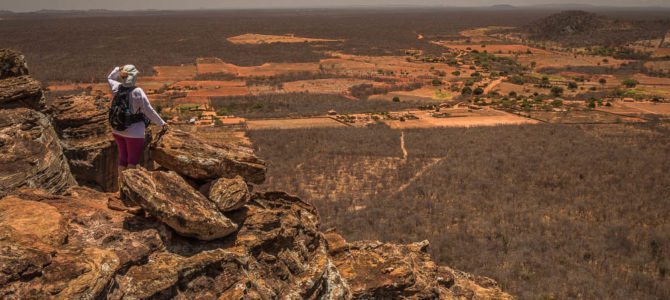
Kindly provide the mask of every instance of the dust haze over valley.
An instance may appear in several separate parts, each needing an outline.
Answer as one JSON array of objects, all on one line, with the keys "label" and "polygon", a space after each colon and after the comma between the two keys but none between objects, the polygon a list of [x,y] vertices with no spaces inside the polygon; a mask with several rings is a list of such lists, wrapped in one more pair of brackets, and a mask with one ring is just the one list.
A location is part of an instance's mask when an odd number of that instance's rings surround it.
[{"label": "dust haze over valley", "polygon": [[[116,66],[133,63],[141,70],[138,85],[145,90],[155,110],[176,129],[217,145],[232,144],[250,149],[267,164],[267,175],[253,186],[253,192],[279,190],[295,195],[317,208],[323,233],[337,232],[348,241],[369,240],[401,244],[429,241],[428,253],[435,263],[492,279],[471,279],[482,287],[497,286],[517,299],[668,299],[670,295],[670,63],[670,15],[666,9],[588,7],[584,10],[528,7],[444,8],[287,9],[170,11],[51,11],[0,14],[0,47],[21,51],[28,62],[31,76],[40,81],[50,113],[59,112],[64,100],[85,97],[103,108],[112,96],[105,77]],[[79,184],[110,192],[119,187],[74,174]],[[202,187],[204,181],[190,180],[187,184]],[[353,276],[337,265],[345,279]],[[476,294],[464,292],[456,296],[471,298]],[[61,142],[67,157],[69,142]]]}]

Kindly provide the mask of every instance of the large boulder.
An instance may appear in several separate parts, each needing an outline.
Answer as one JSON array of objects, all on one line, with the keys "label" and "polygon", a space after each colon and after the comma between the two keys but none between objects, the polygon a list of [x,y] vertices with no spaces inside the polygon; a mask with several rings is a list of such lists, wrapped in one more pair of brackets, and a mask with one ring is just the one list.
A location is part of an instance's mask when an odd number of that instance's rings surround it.
[{"label": "large boulder", "polygon": [[191,134],[178,130],[169,130],[158,135],[156,139],[152,144],[150,150],[151,158],[162,166],[185,176],[197,179],[217,179],[221,177],[230,178],[240,175],[248,182],[260,184],[265,180],[266,167],[264,162],[255,156],[252,149],[244,146],[228,144],[224,145],[209,143]]},{"label": "large boulder", "polygon": [[250,193],[247,184],[241,176],[237,176],[233,179],[221,178],[212,183],[208,194],[208,198],[215,203],[218,209],[223,212],[233,211],[242,208],[250,199]]},{"label": "large boulder", "polygon": [[0,114],[0,191],[11,192],[21,187],[29,187],[41,189],[49,193],[56,194],[64,192],[67,188],[76,184],[63,153],[59,140],[48,119],[41,113],[27,108],[3,109]]},{"label": "large boulder", "polygon": [[237,225],[221,213],[213,202],[207,199],[175,172],[153,171],[148,171],[144,169],[130,169],[123,172],[123,184],[121,192],[148,212],[173,229],[181,235],[204,240],[210,240],[224,237],[237,230]]},{"label": "large boulder", "polygon": [[0,79],[4,79],[10,77],[15,77],[25,75],[29,75],[26,62],[24,56],[20,52],[8,49],[0,49]]},{"label": "large boulder", "polygon": [[52,117],[54,126],[60,138],[64,153],[68,160],[72,173],[79,184],[96,187],[104,191],[110,192],[118,190],[117,170],[118,156],[118,149],[111,134],[107,119],[107,98],[92,96],[81,95],[77,96],[67,96],[54,99],[47,108]]},{"label": "large boulder", "polygon": [[328,242],[329,256],[348,284],[354,297],[358,299],[490,299],[512,300],[511,296],[501,291],[494,281],[485,277],[479,278],[444,267],[437,266],[430,258],[427,252],[428,241],[424,241],[405,245],[386,243],[375,241],[360,241],[348,243],[337,233],[332,232],[325,235]]}]

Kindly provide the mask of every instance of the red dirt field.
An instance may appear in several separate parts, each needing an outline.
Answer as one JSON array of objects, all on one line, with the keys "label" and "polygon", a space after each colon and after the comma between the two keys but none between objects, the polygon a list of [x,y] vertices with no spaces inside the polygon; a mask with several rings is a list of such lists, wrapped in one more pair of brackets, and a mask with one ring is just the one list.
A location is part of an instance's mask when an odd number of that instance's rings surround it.
[{"label": "red dirt field", "polygon": [[370,96],[369,99],[382,99],[391,101],[394,97],[398,97],[402,101],[417,101],[415,102],[426,101],[433,102],[436,100],[452,100],[457,93],[450,92],[447,88],[441,87],[425,86],[416,90],[408,91],[396,91],[390,92],[386,94],[376,95]]},{"label": "red dirt field", "polygon": [[529,51],[533,54],[537,54],[556,55],[552,52],[548,51],[523,45],[495,45],[469,44],[459,45],[461,44],[454,44],[448,41],[437,41],[432,43],[442,46],[446,48],[464,51],[471,50],[476,50],[480,52],[495,53],[507,54],[511,54],[520,53],[525,54]]},{"label": "red dirt field", "polygon": [[670,61],[665,60],[667,61],[651,61],[644,63],[644,67],[649,69],[653,71],[657,71],[666,72],[670,71]]},{"label": "red dirt field", "polygon": [[645,85],[652,85],[665,86],[670,89],[670,78],[667,78],[653,77],[642,74],[636,74],[631,77],[639,81],[640,84]]},{"label": "red dirt field", "polygon": [[625,103],[625,106],[631,107],[642,111],[646,113],[658,114],[666,116],[670,116],[670,103],[661,103],[641,102],[637,102],[633,103]]},{"label": "red dirt field", "polygon": [[653,57],[663,57],[670,56],[670,48],[659,48],[654,52]]},{"label": "red dirt field", "polygon": [[283,84],[283,88],[281,91],[290,93],[291,92],[303,92],[333,94],[345,94],[350,87],[362,84],[371,84],[374,86],[379,87],[386,86],[386,84],[381,83],[370,80],[343,78],[334,78],[330,79],[326,79],[306,80],[287,82]]},{"label": "red dirt field", "polygon": [[458,108],[452,109],[442,109],[440,113],[449,113],[453,116],[444,118],[436,118],[431,116],[429,111],[410,111],[420,119],[416,120],[408,120],[404,121],[394,120],[384,121],[392,128],[402,129],[409,128],[453,127],[464,127],[487,126],[529,124],[533,124],[538,123],[538,121],[503,112],[487,108],[480,111],[474,111],[468,112],[468,109]]},{"label": "red dirt field", "polygon": [[268,63],[258,66],[244,67],[226,63],[217,58],[198,58],[196,61],[197,70],[198,74],[217,73],[225,73],[234,75],[240,77],[263,77],[276,76],[280,74],[285,74],[299,72],[319,72],[319,63]]},{"label": "red dirt field", "polygon": [[158,73],[154,76],[148,77],[146,81],[174,81],[191,79],[196,76],[197,73],[196,66],[192,64],[187,65],[175,66],[155,66],[154,69]]},{"label": "red dirt field", "polygon": [[329,127],[344,127],[345,125],[328,117],[315,117],[313,118],[291,119],[280,119],[258,120],[250,120],[246,121],[247,127],[250,130],[275,129],[291,129],[306,128]]},{"label": "red dirt field", "polygon": [[85,89],[91,87],[93,91],[99,90],[105,92],[109,91],[109,85],[106,83],[97,83],[93,84],[89,83],[73,84],[64,83],[60,82],[48,82],[48,89],[51,91],[71,91],[79,89]]},{"label": "red dirt field", "polygon": [[268,35],[260,34],[249,33],[245,34],[227,38],[228,41],[235,44],[251,44],[255,45],[277,43],[300,43],[309,42],[307,43],[316,42],[340,42],[344,40],[340,40],[312,38],[297,37],[293,34],[279,35]]},{"label": "red dirt field", "polygon": [[[575,67],[582,66],[601,66],[618,67],[623,63],[628,63],[628,60],[619,60],[611,57],[595,56],[588,56],[580,55],[576,57],[573,55],[557,53],[559,54],[540,54],[520,55],[517,60],[517,62],[523,65],[529,65],[533,62],[536,62],[535,70],[540,70],[546,68],[553,68],[560,69],[569,66]],[[604,58],[608,60],[608,63],[603,62]]]},{"label": "red dirt field", "polygon": [[173,87],[188,88],[186,92],[188,97],[203,97],[226,96],[233,96],[250,95],[250,90],[246,87],[246,82],[237,80],[235,81],[187,81],[178,82],[172,85]]}]

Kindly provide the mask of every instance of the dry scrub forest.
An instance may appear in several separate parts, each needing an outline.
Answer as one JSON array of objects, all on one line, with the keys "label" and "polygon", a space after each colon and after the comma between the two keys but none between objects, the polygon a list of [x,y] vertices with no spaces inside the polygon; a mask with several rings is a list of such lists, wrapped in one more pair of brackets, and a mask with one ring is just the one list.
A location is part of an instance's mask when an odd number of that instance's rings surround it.
[{"label": "dry scrub forest", "polygon": [[117,13],[113,12],[9,14],[0,18],[0,48],[11,48],[24,52],[33,77],[41,81],[51,99],[74,92],[109,97],[105,79],[112,67],[132,62],[143,72],[139,82],[161,115],[180,128],[215,142],[236,141],[251,145],[268,166],[267,180],[254,191],[283,189],[315,205],[321,215],[323,230],[333,226],[348,242],[365,239],[402,243],[430,240],[429,253],[437,263],[495,279],[503,290],[520,299],[670,299],[670,20],[668,11],[616,10],[589,12],[560,12],[555,10],[435,9],[382,9],[374,10],[344,10],[216,11]]}]

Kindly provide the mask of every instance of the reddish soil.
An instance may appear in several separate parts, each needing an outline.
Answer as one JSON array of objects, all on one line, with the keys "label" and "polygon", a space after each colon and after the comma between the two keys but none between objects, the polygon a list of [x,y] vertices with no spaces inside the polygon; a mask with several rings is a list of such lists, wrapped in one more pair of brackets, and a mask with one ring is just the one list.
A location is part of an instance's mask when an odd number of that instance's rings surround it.
[{"label": "reddish soil", "polygon": [[293,34],[279,35],[268,35],[248,33],[246,34],[240,35],[228,38],[227,40],[235,44],[255,44],[286,43],[323,42],[335,42],[342,41],[344,40],[323,39],[315,38],[311,38],[297,37]]},{"label": "reddish soil", "polygon": [[311,93],[340,94],[345,94],[348,90],[351,87],[362,84],[371,84],[374,86],[385,86],[386,84],[377,82],[370,80],[343,78],[332,78],[330,79],[326,79],[306,80],[287,82],[283,84],[283,92],[300,92],[307,91]]},{"label": "reddish soil", "polygon": [[189,64],[190,65],[174,66],[155,66],[154,69],[156,70],[157,74],[151,77],[145,78],[148,81],[171,81],[186,80],[194,78],[196,75],[197,70],[195,65]]},{"label": "reddish soil", "polygon": [[187,88],[187,97],[204,97],[227,96],[233,96],[248,95],[251,94],[244,81],[235,80],[237,81],[181,81],[174,84],[173,87]]},{"label": "reddish soil", "polygon": [[403,121],[396,120],[384,121],[392,128],[396,128],[400,129],[407,128],[453,127],[495,126],[499,125],[522,124],[530,123],[533,124],[538,121],[487,108],[483,110],[479,111],[474,110],[470,112],[465,109],[457,108],[455,109],[442,109],[440,113],[450,113],[452,117],[442,118],[436,118],[431,116],[429,111],[412,111],[412,113],[420,119]]},{"label": "reddish soil", "polygon": [[665,72],[670,71],[670,61],[651,61],[646,63],[645,62],[644,66],[649,69],[655,71],[660,71]]},{"label": "reddish soil", "polygon": [[452,100],[453,96],[458,95],[458,93],[451,92],[447,88],[443,86],[439,87],[427,86],[414,90],[410,91],[396,91],[381,95],[374,95],[368,98],[371,99],[382,99],[391,101],[394,97],[398,97],[402,101],[428,101],[433,102],[436,100],[444,100],[442,101]]},{"label": "reddish soil", "polygon": [[[542,54],[520,55],[517,61],[523,65],[530,65],[532,61],[537,63],[535,69],[538,70],[545,68],[553,68],[560,69],[569,66],[603,66],[618,67],[623,63],[627,63],[630,61],[624,60],[620,60],[609,57],[595,56],[577,56],[559,53],[555,54]],[[604,58],[608,60],[608,63],[603,62]]]},{"label": "reddish soil", "polygon": [[655,57],[663,57],[670,56],[670,48],[658,48],[653,55]]},{"label": "reddish soil", "polygon": [[511,54],[520,53],[525,54],[529,51],[533,54],[541,54],[554,55],[554,53],[549,51],[544,50],[523,45],[492,45],[472,44],[464,44],[466,45],[455,44],[445,41],[436,41],[435,44],[443,46],[450,49],[461,50],[461,51],[476,50],[479,52],[496,53],[507,54]]},{"label": "reddish soil", "polygon": [[282,119],[260,120],[247,120],[247,126],[249,130],[272,129],[291,129],[304,128],[327,127],[343,127],[345,125],[328,117],[316,117],[312,118],[292,119]]}]

